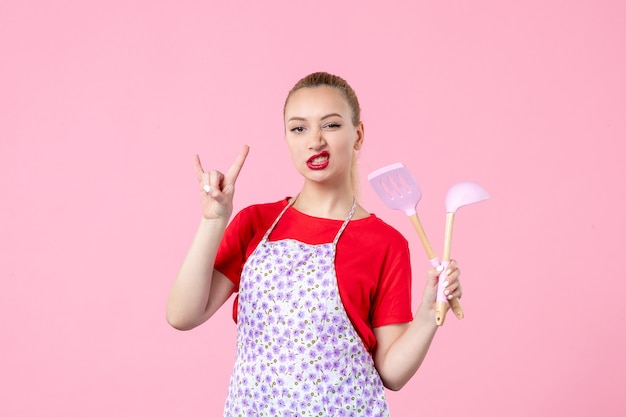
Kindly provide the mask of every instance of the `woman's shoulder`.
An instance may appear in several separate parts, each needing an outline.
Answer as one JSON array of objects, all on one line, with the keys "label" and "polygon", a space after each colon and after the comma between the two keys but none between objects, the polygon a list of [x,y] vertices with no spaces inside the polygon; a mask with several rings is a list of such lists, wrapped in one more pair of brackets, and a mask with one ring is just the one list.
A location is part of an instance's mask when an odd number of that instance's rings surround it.
[{"label": "woman's shoulder", "polygon": [[352,223],[357,227],[360,234],[364,237],[370,237],[375,236],[382,244],[384,242],[403,245],[408,244],[407,240],[403,234],[380,218],[373,213],[370,213],[369,216],[356,220]]}]

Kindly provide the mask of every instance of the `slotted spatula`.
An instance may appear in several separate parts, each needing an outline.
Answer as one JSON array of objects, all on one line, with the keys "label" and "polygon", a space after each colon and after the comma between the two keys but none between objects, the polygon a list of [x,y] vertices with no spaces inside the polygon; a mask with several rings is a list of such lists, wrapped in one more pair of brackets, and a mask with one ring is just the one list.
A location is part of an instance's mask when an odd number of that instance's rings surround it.
[{"label": "slotted spatula", "polygon": [[[390,208],[403,211],[410,219],[416,231],[425,250],[430,263],[435,267],[439,266],[440,262],[431,245],[417,214],[416,207],[422,196],[420,188],[417,182],[407,167],[401,163],[395,163],[379,169],[373,172],[368,175],[368,180],[380,199]],[[464,316],[463,310],[458,299],[454,298],[451,302],[451,307],[458,319],[462,319]],[[439,309],[445,314],[448,304],[447,299],[444,299],[445,309]],[[443,319],[440,324],[438,319],[438,325],[443,324]]]}]

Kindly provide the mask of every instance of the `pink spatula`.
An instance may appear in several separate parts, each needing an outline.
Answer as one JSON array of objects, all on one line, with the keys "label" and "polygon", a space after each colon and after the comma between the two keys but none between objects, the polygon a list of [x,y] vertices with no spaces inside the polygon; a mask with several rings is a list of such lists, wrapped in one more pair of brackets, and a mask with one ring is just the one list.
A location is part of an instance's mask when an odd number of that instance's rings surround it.
[{"label": "pink spatula", "polygon": [[[373,172],[368,175],[368,180],[377,194],[386,205],[390,208],[403,211],[410,219],[416,231],[425,250],[431,265],[435,267],[439,266],[440,262],[432,248],[427,236],[417,214],[416,207],[421,198],[421,191],[417,182],[409,170],[401,163],[396,163],[379,169]],[[458,319],[462,319],[464,316],[463,310],[458,299],[455,298],[451,301],[453,310]],[[448,302],[444,295],[445,309],[441,307],[437,311],[442,312],[445,316],[448,306]],[[437,320],[438,325],[443,324],[443,320]],[[441,284],[441,294],[443,297],[443,287]]]}]

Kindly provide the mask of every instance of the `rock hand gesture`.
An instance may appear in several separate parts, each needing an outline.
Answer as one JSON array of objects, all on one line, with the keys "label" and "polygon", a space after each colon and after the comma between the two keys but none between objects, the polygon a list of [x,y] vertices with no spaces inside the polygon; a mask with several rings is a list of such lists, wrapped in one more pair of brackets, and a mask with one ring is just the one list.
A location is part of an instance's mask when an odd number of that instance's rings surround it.
[{"label": "rock hand gesture", "polygon": [[196,154],[194,160],[196,175],[199,183],[202,212],[203,218],[208,219],[229,219],[233,210],[233,199],[235,187],[235,183],[247,157],[249,150],[248,145],[245,145],[236,159],[225,174],[215,170],[205,172],[201,164],[200,157]]}]

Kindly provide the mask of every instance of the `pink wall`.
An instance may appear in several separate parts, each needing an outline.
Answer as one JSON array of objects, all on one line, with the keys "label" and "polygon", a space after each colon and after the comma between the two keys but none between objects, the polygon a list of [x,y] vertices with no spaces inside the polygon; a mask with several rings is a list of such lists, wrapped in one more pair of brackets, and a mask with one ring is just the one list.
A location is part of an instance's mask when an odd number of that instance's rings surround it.
[{"label": "pink wall", "polygon": [[[2,339],[0,344],[1,416],[219,416],[234,355],[234,327],[225,308],[214,320],[189,334],[170,329],[163,318],[167,292],[199,219],[191,155],[198,151],[207,167],[226,168],[243,143],[251,144],[251,154],[238,183],[237,208],[295,193],[300,183],[283,144],[281,112],[285,93],[301,75],[324,69],[345,76],[360,94],[367,139],[361,159],[362,176],[388,163],[402,161],[411,167],[423,187],[420,215],[435,246],[441,248],[444,218],[443,199],[449,185],[465,178],[481,182],[492,194],[491,200],[458,212],[453,251],[463,270],[465,321],[448,319],[420,373],[401,392],[388,394],[394,416],[622,416],[626,407],[622,390],[626,381],[623,257],[626,212],[623,151],[626,134],[626,3],[616,0],[502,2],[497,0],[374,2],[325,0],[316,2],[174,1],[66,1],[4,0],[0,6],[0,251]],[[402,231],[412,242],[417,296],[427,262],[412,227],[403,214],[387,209],[363,180],[362,203]]]}]

